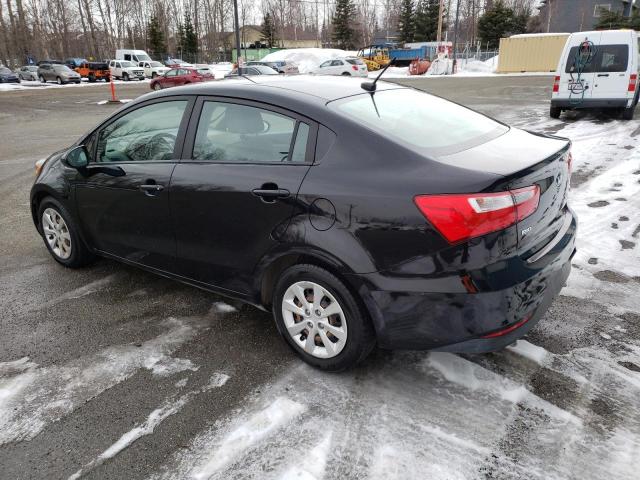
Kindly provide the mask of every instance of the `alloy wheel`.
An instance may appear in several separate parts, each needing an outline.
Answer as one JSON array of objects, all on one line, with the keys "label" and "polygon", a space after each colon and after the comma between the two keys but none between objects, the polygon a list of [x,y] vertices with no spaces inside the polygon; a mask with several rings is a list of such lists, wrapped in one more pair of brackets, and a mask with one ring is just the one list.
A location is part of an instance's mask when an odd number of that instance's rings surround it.
[{"label": "alloy wheel", "polygon": [[317,358],[331,358],[336,356],[345,348],[347,337],[347,324],[343,310],[336,298],[326,289],[317,283],[306,281],[300,281],[291,285],[284,294],[281,307],[284,324],[288,333],[297,345],[310,355]]},{"label": "alloy wheel", "polygon": [[42,225],[45,238],[49,246],[55,255],[61,259],[66,260],[71,256],[72,250],[72,243],[70,231],[64,219],[59,212],[52,208],[46,208],[43,213],[42,218]]}]

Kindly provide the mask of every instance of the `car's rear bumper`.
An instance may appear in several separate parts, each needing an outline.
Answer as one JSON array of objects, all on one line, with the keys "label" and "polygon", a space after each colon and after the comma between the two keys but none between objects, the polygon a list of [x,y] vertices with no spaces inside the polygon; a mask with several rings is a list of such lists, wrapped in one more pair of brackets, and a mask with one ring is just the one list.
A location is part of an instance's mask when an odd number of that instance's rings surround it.
[{"label": "car's rear bumper", "polygon": [[[438,292],[419,292],[420,277],[387,277],[380,273],[357,275],[360,283],[357,287],[370,313],[375,326],[379,345],[384,348],[421,350],[425,349],[464,352],[484,352],[500,350],[524,335],[539,321],[563,287],[571,269],[571,259],[575,252],[576,221],[572,213],[571,224],[557,244],[543,257],[529,265],[525,259],[516,258],[504,264],[517,265],[519,281],[503,289],[495,291],[484,291],[468,280],[474,277],[475,272],[464,272],[458,275],[441,278],[441,284],[447,286]],[[506,272],[507,283],[510,275]]]},{"label": "car's rear bumper", "polygon": [[579,96],[571,99],[566,98],[564,99],[551,99],[551,106],[564,109],[579,109],[602,108],[626,108],[632,99],[623,98],[607,99],[593,99],[587,98],[583,99],[579,99]]}]

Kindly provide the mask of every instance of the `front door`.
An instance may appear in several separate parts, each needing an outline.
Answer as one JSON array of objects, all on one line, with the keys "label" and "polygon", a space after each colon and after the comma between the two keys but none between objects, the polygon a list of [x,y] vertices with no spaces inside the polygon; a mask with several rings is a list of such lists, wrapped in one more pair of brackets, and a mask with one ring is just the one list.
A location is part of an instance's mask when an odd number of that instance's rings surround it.
[{"label": "front door", "polygon": [[238,100],[205,99],[201,97],[196,105],[185,144],[185,159],[175,168],[170,191],[171,211],[177,243],[177,264],[180,274],[200,282],[242,294],[250,291],[256,264],[278,243],[278,239],[287,227],[291,216],[302,209],[297,203],[297,193],[312,160],[316,126],[308,120],[274,107]]},{"label": "front door", "polygon": [[75,183],[76,204],[84,234],[89,242],[99,250],[147,266],[168,271],[172,270],[175,256],[175,241],[169,216],[169,189],[171,178],[182,144],[178,139],[184,138],[191,100],[180,97],[168,97],[146,103],[123,113],[91,136],[87,145],[92,160],[86,170],[78,173]]}]

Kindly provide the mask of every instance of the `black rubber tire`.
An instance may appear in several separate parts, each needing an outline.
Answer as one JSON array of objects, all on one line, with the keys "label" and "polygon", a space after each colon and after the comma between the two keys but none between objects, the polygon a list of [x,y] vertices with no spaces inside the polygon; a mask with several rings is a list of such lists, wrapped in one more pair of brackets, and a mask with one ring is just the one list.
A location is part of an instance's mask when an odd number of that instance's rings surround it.
[{"label": "black rubber tire", "polygon": [[129,81],[130,78],[129,77],[128,73],[124,72],[126,73],[123,73],[122,78],[123,81]]},{"label": "black rubber tire", "polygon": [[39,78],[41,83],[46,83],[46,81],[45,77],[41,75]]},{"label": "black rubber tire", "polygon": [[[60,202],[52,197],[45,197],[38,207],[38,228],[47,249],[53,258],[62,265],[69,268],[79,268],[87,265],[95,260],[95,256],[89,249],[80,237],[78,228],[73,218]],[[46,208],[54,208],[63,218],[71,235],[72,247],[72,251],[69,259],[63,259],[54,254],[44,236],[42,225],[42,217],[43,213]]]},{"label": "black rubber tire", "polygon": [[157,77],[157,73],[156,72],[152,72],[151,78],[154,79]]},{"label": "black rubber tire", "polygon": [[153,87],[153,89],[157,91],[162,89],[162,85],[161,87],[160,83],[155,83]]},{"label": "black rubber tire", "polygon": [[551,118],[557,119],[560,117],[562,110],[560,107],[556,107],[552,106],[551,105],[549,114]]},{"label": "black rubber tire", "polygon": [[345,76],[350,76],[352,75],[348,72],[344,72],[340,75]]},{"label": "black rubber tire", "polygon": [[96,82],[96,77],[93,75],[89,75],[88,80],[91,84],[92,83]]},{"label": "black rubber tire", "polygon": [[636,106],[635,104],[631,106],[632,107],[622,109],[622,113],[621,115],[622,119],[627,120],[633,120]]},{"label": "black rubber tire", "polygon": [[[278,331],[289,345],[303,361],[319,369],[330,372],[340,372],[355,366],[366,358],[374,348],[376,343],[375,331],[370,320],[369,316],[361,302],[349,290],[340,279],[328,271],[318,266],[307,264],[301,264],[290,267],[282,273],[275,287],[273,296],[272,309]],[[348,333],[345,347],[336,357],[325,359],[317,358],[310,355],[297,345],[286,330],[281,310],[281,306],[284,295],[289,286],[298,281],[311,281],[324,287],[336,298],[345,313]]]},{"label": "black rubber tire", "polygon": [[58,85],[62,85],[64,83],[61,78],[62,77],[56,77],[56,81]]}]

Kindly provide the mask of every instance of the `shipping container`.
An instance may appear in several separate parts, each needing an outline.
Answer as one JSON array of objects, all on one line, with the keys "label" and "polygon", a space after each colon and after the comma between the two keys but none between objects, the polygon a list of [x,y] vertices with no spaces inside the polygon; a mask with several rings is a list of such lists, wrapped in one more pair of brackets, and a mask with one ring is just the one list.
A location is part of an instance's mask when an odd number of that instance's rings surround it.
[{"label": "shipping container", "polygon": [[529,72],[554,72],[568,37],[568,33],[522,34],[500,39],[499,54],[497,73]]}]

